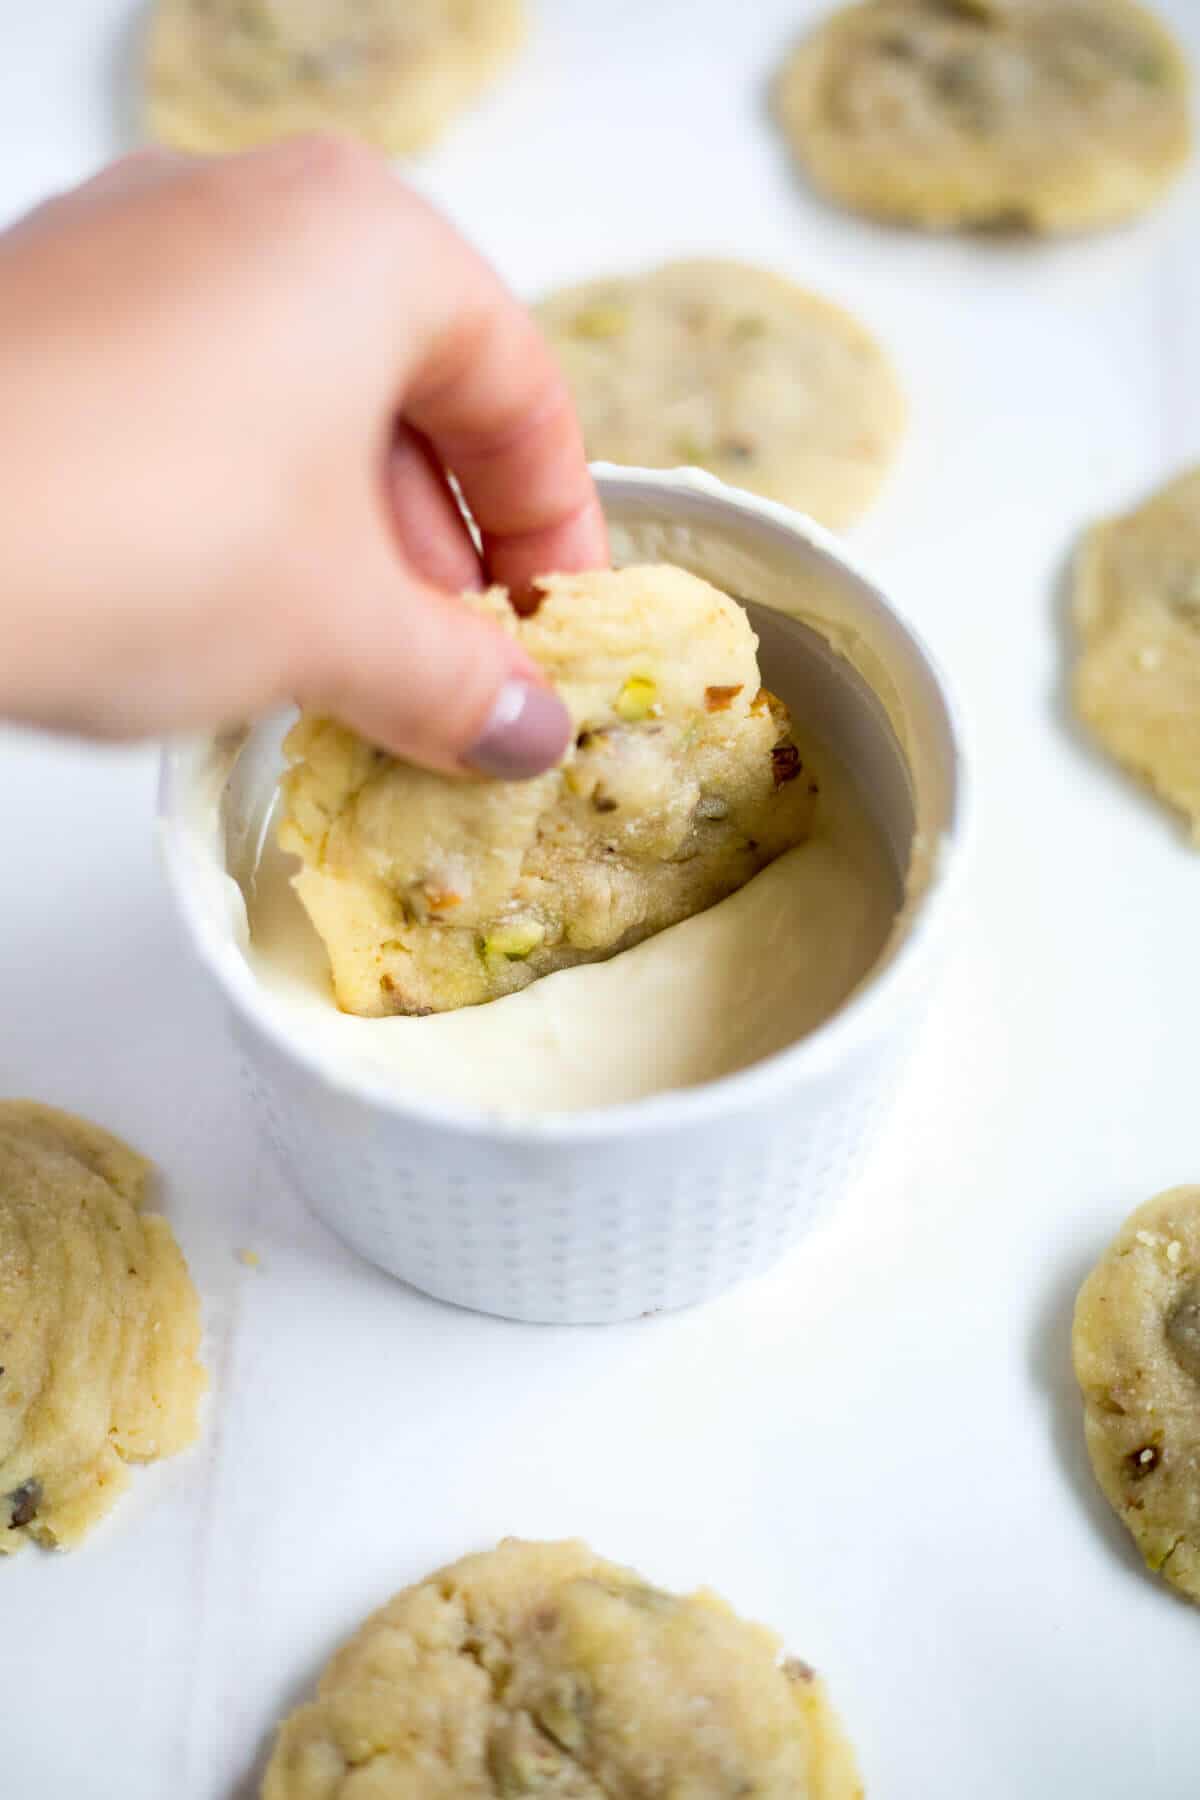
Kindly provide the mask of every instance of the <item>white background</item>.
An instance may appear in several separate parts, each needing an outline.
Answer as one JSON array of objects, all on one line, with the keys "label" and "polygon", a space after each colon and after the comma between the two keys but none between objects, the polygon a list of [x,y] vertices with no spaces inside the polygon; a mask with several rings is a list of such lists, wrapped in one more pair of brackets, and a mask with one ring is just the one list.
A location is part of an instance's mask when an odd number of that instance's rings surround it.
[{"label": "white background", "polygon": [[[506,1534],[580,1534],[664,1584],[713,1583],[826,1670],[878,1800],[1175,1799],[1195,1793],[1200,1753],[1198,1617],[1148,1576],[1089,1482],[1068,1359],[1070,1305],[1080,1276],[1131,1207],[1165,1185],[1197,1179],[1200,859],[1165,815],[1083,745],[1063,711],[1063,572],[1077,529],[1200,453],[1200,188],[1194,175],[1143,225],[1090,242],[1025,247],[923,240],[834,216],[796,183],[763,106],[770,67],[815,6],[792,0],[543,0],[531,49],[417,174],[522,290],[683,252],[762,258],[857,308],[892,348],[912,398],[912,431],[898,475],[856,540],[957,677],[975,742],[978,844],[958,952],[885,1149],[839,1218],[765,1281],[696,1313],[600,1331],[524,1328],[442,1309],[356,1261],[304,1215],[265,1161],[245,1117],[220,1012],[178,943],[151,847],[154,758],[0,737],[0,1092],[33,1095],[96,1116],[150,1152],[166,1170],[165,1200],[204,1298],[213,1389],[200,1448],[144,1475],[96,1538],[70,1558],[27,1553],[0,1571],[0,1792],[42,1800],[250,1800],[271,1727],[366,1610],[437,1563]],[[135,20],[118,0],[49,0],[6,12],[0,66],[0,210],[6,215],[107,158],[122,144]],[[1200,60],[1200,8],[1162,3]]]}]

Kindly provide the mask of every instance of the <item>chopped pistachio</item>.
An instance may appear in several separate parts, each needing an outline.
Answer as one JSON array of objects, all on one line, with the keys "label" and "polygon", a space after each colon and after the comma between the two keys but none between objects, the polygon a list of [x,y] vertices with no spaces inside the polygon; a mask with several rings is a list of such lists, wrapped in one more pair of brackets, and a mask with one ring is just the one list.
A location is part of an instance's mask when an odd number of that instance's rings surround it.
[{"label": "chopped pistachio", "polygon": [[584,1719],[587,1698],[573,1677],[568,1674],[554,1678],[548,1692],[533,1709],[533,1715],[541,1729],[566,1752],[576,1754],[582,1749],[586,1738]]},{"label": "chopped pistachio", "polygon": [[747,314],[738,316],[732,323],[729,334],[732,340],[737,343],[747,342],[762,336],[767,330],[767,323],[761,316]]},{"label": "chopped pistachio", "polygon": [[1172,611],[1189,624],[1195,625],[1200,624],[1200,568],[1189,564],[1179,570],[1170,584],[1168,592],[1168,603]]},{"label": "chopped pistachio", "polygon": [[614,710],[619,718],[628,723],[637,722],[649,716],[654,708],[658,690],[655,680],[645,676],[633,675],[625,681],[614,703]]},{"label": "chopped pistachio", "polygon": [[687,434],[683,434],[672,441],[672,454],[678,457],[681,463],[694,466],[703,466],[711,456],[711,449],[707,449],[695,438]]},{"label": "chopped pistachio", "polygon": [[547,1745],[545,1750],[520,1744],[514,1744],[494,1748],[490,1758],[492,1772],[501,1800],[520,1800],[524,1797],[545,1790],[554,1775],[561,1770],[561,1758]]},{"label": "chopped pistachio", "polygon": [[1172,1353],[1184,1372],[1200,1384],[1200,1284],[1195,1284],[1187,1291],[1168,1316],[1166,1323],[1166,1337]]},{"label": "chopped pistachio", "polygon": [[243,35],[259,41],[269,41],[277,36],[276,25],[269,7],[261,0],[239,0],[232,22],[233,27]]},{"label": "chopped pistachio", "polygon": [[1161,58],[1148,53],[1137,58],[1131,65],[1131,71],[1135,79],[1144,85],[1151,86],[1160,86],[1165,83],[1167,75],[1167,66]]},{"label": "chopped pistachio", "polygon": [[544,926],[537,920],[519,920],[497,926],[484,936],[483,947],[485,956],[499,955],[511,960],[524,960],[543,942],[546,934]]},{"label": "chopped pistachio", "polygon": [[983,60],[981,55],[975,55],[969,52],[955,52],[936,64],[932,71],[932,79],[940,94],[949,99],[978,103],[982,95]]},{"label": "chopped pistachio", "polygon": [[940,10],[970,21],[985,24],[996,23],[998,15],[995,0],[937,0]]},{"label": "chopped pistachio", "polygon": [[595,341],[614,338],[624,334],[628,324],[628,307],[613,303],[597,303],[583,309],[574,315],[570,323],[570,334],[576,338]]}]

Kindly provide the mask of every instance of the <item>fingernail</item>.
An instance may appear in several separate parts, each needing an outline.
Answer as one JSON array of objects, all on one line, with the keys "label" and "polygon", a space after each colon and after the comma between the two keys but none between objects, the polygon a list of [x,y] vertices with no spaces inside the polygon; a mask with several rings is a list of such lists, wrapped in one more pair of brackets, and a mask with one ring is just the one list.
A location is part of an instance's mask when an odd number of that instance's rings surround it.
[{"label": "fingernail", "polygon": [[464,755],[464,763],[481,774],[502,779],[524,779],[543,772],[558,762],[571,736],[571,723],[566,708],[554,691],[540,684],[512,678],[503,685],[482,735]]}]

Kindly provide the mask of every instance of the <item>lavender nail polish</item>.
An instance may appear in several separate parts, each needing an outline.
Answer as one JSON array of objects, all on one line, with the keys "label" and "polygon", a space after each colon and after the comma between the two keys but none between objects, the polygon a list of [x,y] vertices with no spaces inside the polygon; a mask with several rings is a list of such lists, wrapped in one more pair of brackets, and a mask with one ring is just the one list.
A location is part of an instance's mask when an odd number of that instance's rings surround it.
[{"label": "lavender nail polish", "polygon": [[503,684],[482,735],[464,755],[463,763],[481,774],[502,779],[524,779],[541,773],[558,762],[570,739],[571,723],[565,707],[554,691],[538,684],[514,678]]}]

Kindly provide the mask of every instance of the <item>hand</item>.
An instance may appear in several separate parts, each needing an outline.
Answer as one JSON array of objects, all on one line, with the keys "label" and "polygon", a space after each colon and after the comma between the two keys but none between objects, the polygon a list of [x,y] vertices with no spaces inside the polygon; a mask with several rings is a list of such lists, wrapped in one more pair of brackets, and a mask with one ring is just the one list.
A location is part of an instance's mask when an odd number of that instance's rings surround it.
[{"label": "hand", "polygon": [[[489,578],[520,588],[538,573],[601,565],[607,556],[604,526],[564,384],[530,318],[456,232],[370,153],[352,142],[317,136],[214,162],[143,152],[40,208],[0,239],[0,375],[5,443],[0,491],[0,716],[102,736],[123,737],[230,723],[292,699],[334,715],[390,751],[439,767],[528,775],[557,760],[570,730],[564,708],[509,638],[470,613],[455,596]],[[481,565],[445,477],[452,469],[483,536]]]}]

